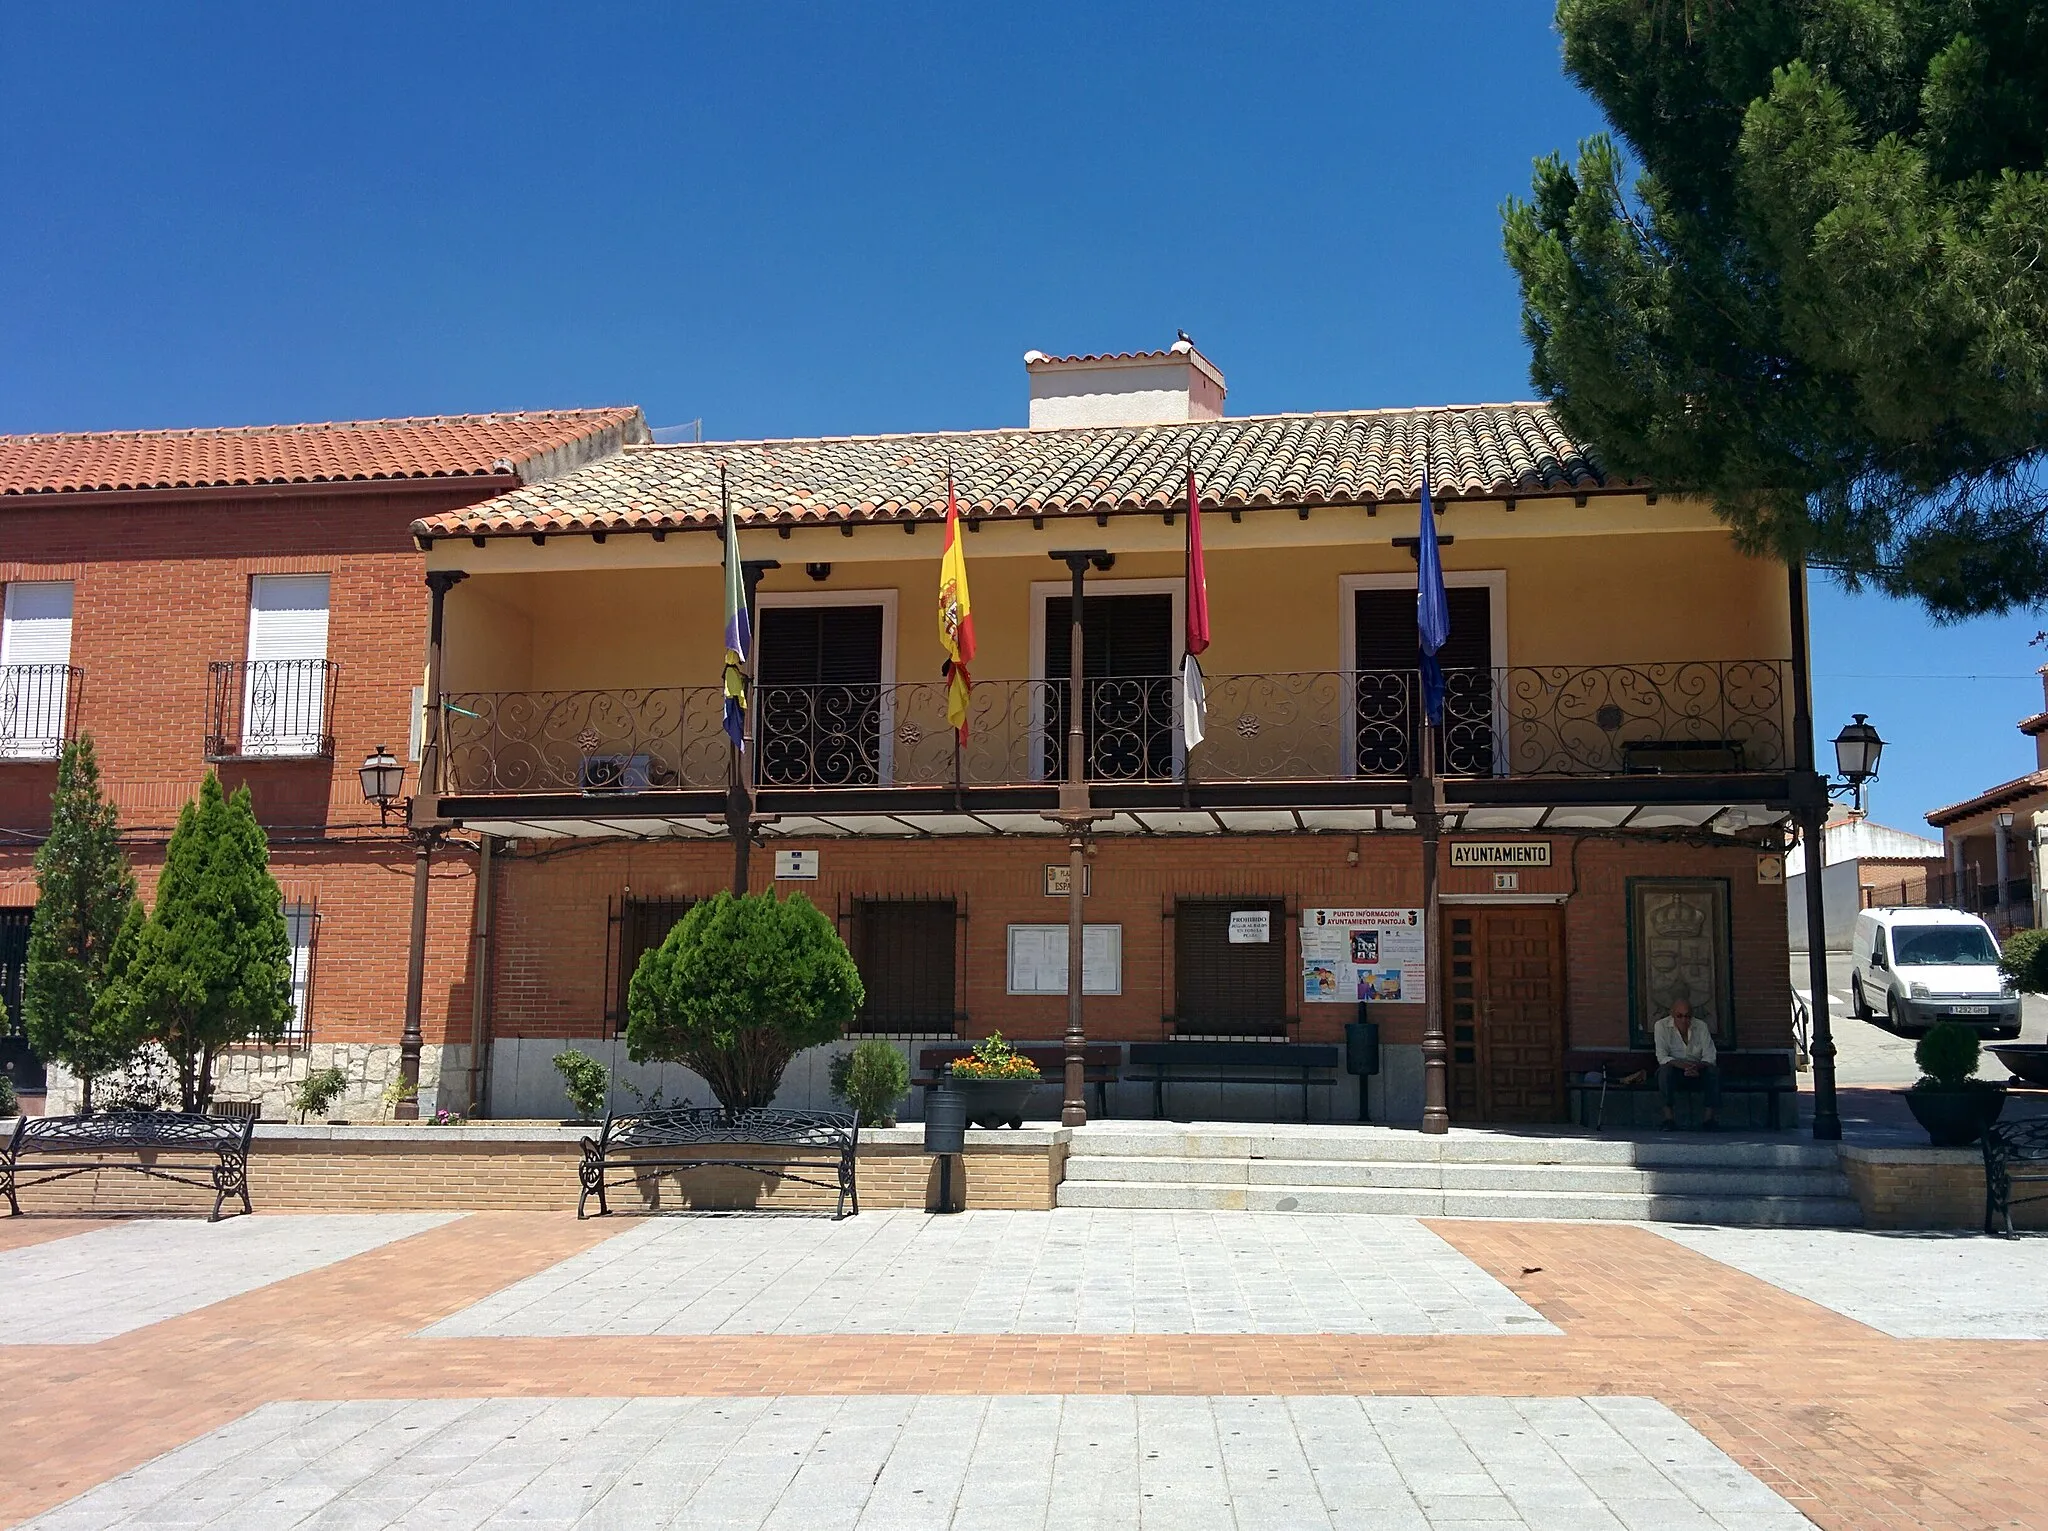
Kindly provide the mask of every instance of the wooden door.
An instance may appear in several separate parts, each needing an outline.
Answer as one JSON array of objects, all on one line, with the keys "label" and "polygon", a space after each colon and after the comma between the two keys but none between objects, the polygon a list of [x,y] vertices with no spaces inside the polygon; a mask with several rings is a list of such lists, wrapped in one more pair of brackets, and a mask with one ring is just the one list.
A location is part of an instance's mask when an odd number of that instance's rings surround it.
[{"label": "wooden door", "polygon": [[1450,1042],[1449,1101],[1452,1119],[1472,1122],[1535,1123],[1563,1120],[1563,975],[1561,910],[1547,905],[1453,908],[1445,913],[1447,1028]]}]

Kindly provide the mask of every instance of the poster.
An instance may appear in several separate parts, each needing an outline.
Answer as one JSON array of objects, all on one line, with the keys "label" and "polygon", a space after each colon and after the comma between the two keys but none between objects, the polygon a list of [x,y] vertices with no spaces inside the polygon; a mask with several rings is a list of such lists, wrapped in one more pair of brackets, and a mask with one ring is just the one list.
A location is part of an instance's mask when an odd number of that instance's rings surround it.
[{"label": "poster", "polygon": [[1427,993],[1423,914],[1416,909],[1305,909],[1302,914],[1301,954],[1304,1002],[1354,1004],[1361,1000],[1385,1003],[1424,1003]]},{"label": "poster", "polygon": [[[1064,925],[1019,925],[1008,926],[1008,993],[1066,995],[1068,978],[1068,927]],[[1121,993],[1121,925],[1092,923],[1084,928],[1083,955],[1083,992],[1087,995],[1113,995]]]}]

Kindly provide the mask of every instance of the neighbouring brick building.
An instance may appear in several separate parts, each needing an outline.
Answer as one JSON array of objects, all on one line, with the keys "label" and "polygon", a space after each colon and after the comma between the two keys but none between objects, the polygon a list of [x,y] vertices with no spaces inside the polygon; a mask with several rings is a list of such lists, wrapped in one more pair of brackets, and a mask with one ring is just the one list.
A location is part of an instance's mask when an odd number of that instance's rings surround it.
[{"label": "neighbouring brick building", "polygon": [[[345,1111],[373,1115],[398,1058],[414,859],[403,822],[384,823],[363,798],[356,768],[379,743],[416,760],[426,629],[425,567],[411,524],[556,475],[648,439],[639,410],[624,408],[208,430],[0,436],[0,954],[7,1012],[0,1062],[29,1089],[44,1073],[19,1034],[19,963],[35,898],[33,854],[47,829],[57,750],[64,738],[90,731],[145,901],[151,898],[169,830],[211,763],[229,788],[248,782],[268,834],[292,932],[300,1018],[287,1045],[235,1051],[220,1066],[221,1096],[263,1100],[281,1114],[284,1087],[308,1068],[339,1062],[355,1081]],[[475,837],[454,836],[433,864],[425,975],[425,1084],[466,1099],[471,1013]],[[50,1080],[53,1110],[70,1098],[62,1074]]]},{"label": "neighbouring brick building", "polygon": [[[429,568],[445,577],[445,637],[423,807],[492,843],[487,1006],[491,1103],[497,1115],[555,1114],[564,1105],[548,1059],[572,1042],[668,1094],[706,1097],[700,1080],[624,1064],[622,991],[636,959],[690,904],[733,881],[720,701],[722,481],[759,586],[747,777],[762,823],[750,881],[807,893],[839,922],[869,987],[856,1030],[905,1047],[989,1033],[1051,1041],[1064,1029],[1067,839],[1044,815],[1062,801],[1072,554],[1084,565],[1083,768],[1098,823],[1088,861],[1086,1027],[1094,1042],[1334,1040],[1368,993],[1387,1042],[1373,1114],[1413,1120],[1423,1102],[1424,993],[1443,1008],[1451,1114],[1458,1120],[1562,1120],[1572,1049],[1642,1047],[1655,1016],[1682,991],[1730,1048],[1784,1055],[1791,1048],[1782,854],[1789,817],[1819,791],[1803,697],[1804,573],[1743,554],[1710,507],[1616,479],[1539,404],[1224,418],[1222,375],[1188,345],[1140,355],[1027,359],[1033,403],[1029,429],[631,448],[567,475],[414,523]],[[1420,743],[1414,621],[1419,494],[1425,467],[1436,485],[1450,600],[1441,972],[1417,982],[1421,864],[1412,806]],[[949,470],[958,488],[979,644],[969,735],[957,749],[947,722],[935,613]],[[1206,740],[1186,746],[1180,690],[1188,470],[1200,485],[1211,621]],[[1175,1086],[1174,1114],[1297,1114],[1293,1086],[1202,1085]],[[823,1103],[824,1049],[793,1066],[784,1099]],[[1315,1114],[1356,1115],[1358,1097],[1340,1086],[1316,1097]],[[1118,1113],[1151,1109],[1150,1085],[1125,1085]]]}]

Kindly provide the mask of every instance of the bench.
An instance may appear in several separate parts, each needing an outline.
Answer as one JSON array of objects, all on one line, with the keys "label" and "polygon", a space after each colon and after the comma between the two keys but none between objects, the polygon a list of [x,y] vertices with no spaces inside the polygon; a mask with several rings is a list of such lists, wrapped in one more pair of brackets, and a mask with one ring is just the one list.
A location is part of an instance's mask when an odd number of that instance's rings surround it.
[{"label": "bench", "polygon": [[608,1189],[636,1181],[646,1173],[713,1167],[742,1168],[838,1193],[834,1220],[858,1213],[856,1169],[858,1124],[853,1114],[795,1112],[764,1108],[740,1111],[688,1105],[620,1116],[607,1112],[596,1138],[582,1137],[577,1218],[585,1218],[587,1201],[595,1195],[601,1215],[609,1215]]},{"label": "bench", "polygon": [[1129,1044],[1129,1062],[1133,1069],[1124,1076],[1128,1082],[1153,1084],[1155,1117],[1166,1119],[1166,1085],[1193,1072],[1206,1081],[1224,1084],[1269,1084],[1286,1081],[1275,1076],[1297,1075],[1302,1093],[1302,1121],[1309,1121],[1309,1089],[1334,1085],[1342,1050],[1334,1044],[1310,1044],[1279,1040],[1252,1038],[1243,1040],[1177,1040]]},{"label": "bench", "polygon": [[[2033,1184],[2048,1183],[2048,1117],[2035,1117],[1990,1125],[1982,1136],[1986,1186],[1985,1233],[1997,1234],[2002,1219],[2004,1234],[2014,1233],[2011,1210],[2016,1201],[2011,1194],[2014,1183]],[[2048,1199],[2048,1191],[2017,1198],[2019,1204]]]},{"label": "bench", "polygon": [[255,1121],[253,1117],[237,1120],[174,1112],[113,1112],[88,1115],[22,1117],[17,1121],[0,1164],[0,1183],[12,1215],[20,1215],[17,1190],[109,1169],[216,1191],[210,1221],[219,1221],[227,1198],[238,1197],[245,1215],[252,1213],[246,1171]]},{"label": "bench", "polygon": [[[1573,1102],[1573,1120],[1597,1132],[1602,1131],[1609,1093],[1655,1094],[1657,1063],[1654,1051],[1574,1050],[1565,1055],[1566,1086]],[[1781,1125],[1780,1097],[1798,1095],[1798,1085],[1790,1054],[1782,1051],[1745,1052],[1730,1050],[1717,1054],[1721,1095],[1761,1095],[1766,1098],[1768,1127],[1775,1130]]]},{"label": "bench", "polygon": [[[1123,1050],[1119,1043],[1088,1043],[1084,1045],[1084,1085],[1096,1091],[1097,1116],[1109,1116],[1107,1088],[1119,1079]],[[945,1083],[947,1066],[974,1053],[974,1043],[964,1043],[923,1048],[919,1054],[919,1073],[912,1085],[927,1093]],[[1065,1042],[1013,1044],[1013,1050],[1039,1068],[1045,1086],[1064,1090]]]}]

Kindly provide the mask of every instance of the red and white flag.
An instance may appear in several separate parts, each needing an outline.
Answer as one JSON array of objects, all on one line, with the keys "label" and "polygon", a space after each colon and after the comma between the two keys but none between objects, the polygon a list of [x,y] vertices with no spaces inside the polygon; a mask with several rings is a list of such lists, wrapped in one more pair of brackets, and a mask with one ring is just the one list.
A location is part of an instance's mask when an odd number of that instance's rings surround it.
[{"label": "red and white flag", "polygon": [[1206,729],[1206,699],[1203,675],[1197,656],[1206,650],[1211,639],[1198,492],[1192,464],[1187,471],[1187,552],[1185,605],[1186,621],[1182,716],[1185,745],[1190,752],[1203,741]]}]

